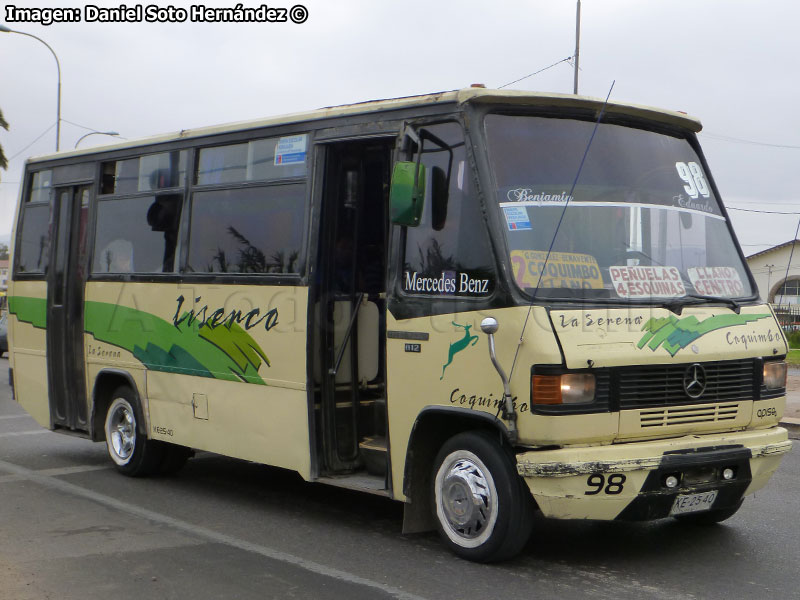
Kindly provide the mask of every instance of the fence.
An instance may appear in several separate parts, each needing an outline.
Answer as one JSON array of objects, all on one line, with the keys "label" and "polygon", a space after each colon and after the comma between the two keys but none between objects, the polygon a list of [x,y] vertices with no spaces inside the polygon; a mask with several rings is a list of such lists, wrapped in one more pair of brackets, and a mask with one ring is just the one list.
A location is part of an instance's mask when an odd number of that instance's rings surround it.
[{"label": "fence", "polygon": [[800,330],[800,305],[792,304],[785,304],[781,305],[775,304],[771,304],[772,307],[780,324],[785,331],[793,331]]}]

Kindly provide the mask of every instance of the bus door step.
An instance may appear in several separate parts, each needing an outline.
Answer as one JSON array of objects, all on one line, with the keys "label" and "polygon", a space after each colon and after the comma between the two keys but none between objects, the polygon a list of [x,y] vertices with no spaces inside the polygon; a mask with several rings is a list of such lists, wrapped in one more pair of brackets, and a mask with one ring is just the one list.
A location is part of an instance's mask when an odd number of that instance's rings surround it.
[{"label": "bus door step", "polygon": [[365,437],[359,444],[360,454],[364,461],[368,473],[373,475],[384,476],[386,473],[387,459],[387,443],[385,437]]}]

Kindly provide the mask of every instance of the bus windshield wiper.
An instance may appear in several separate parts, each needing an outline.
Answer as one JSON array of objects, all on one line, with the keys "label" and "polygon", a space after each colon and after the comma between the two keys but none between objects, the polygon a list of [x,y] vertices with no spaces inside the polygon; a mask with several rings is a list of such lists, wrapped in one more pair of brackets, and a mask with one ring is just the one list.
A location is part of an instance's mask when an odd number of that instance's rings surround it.
[{"label": "bus windshield wiper", "polygon": [[[706,295],[694,293],[687,293],[687,295],[665,302],[665,306],[670,310],[679,314],[681,309],[691,303],[683,301],[692,299],[723,303],[729,305],[738,315],[742,306],[732,298]],[[677,312],[674,308],[678,308]]]}]

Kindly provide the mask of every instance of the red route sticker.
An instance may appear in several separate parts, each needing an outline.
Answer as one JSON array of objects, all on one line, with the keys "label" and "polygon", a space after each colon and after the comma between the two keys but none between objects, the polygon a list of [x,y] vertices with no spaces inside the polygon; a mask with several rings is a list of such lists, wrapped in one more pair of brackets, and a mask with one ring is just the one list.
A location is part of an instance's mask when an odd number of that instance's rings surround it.
[{"label": "red route sticker", "polygon": [[620,297],[627,298],[668,297],[681,297],[687,294],[678,268],[667,266],[610,266],[609,271],[615,290]]},{"label": "red route sticker", "polygon": [[736,269],[732,267],[696,267],[687,269],[689,278],[697,293],[704,295],[714,296],[731,297],[742,296],[745,292],[741,279]]}]

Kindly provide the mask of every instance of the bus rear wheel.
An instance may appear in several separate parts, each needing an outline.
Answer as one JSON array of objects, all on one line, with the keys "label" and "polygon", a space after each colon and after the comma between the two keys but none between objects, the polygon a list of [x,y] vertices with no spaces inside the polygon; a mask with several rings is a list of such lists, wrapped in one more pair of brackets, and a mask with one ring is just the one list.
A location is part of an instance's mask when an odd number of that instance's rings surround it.
[{"label": "bus rear wheel", "polygon": [[529,538],[532,526],[533,502],[527,487],[516,471],[516,462],[512,452],[500,445],[496,437],[484,432],[467,432],[456,435],[445,443],[438,454],[432,474],[432,488],[433,511],[441,537],[447,546],[462,558],[478,562],[492,562],[511,558],[522,549]]},{"label": "bus rear wheel", "polygon": [[114,391],[106,417],[104,427],[108,452],[118,471],[132,477],[146,476],[158,472],[164,456],[164,447],[159,441],[147,439],[146,434],[140,432],[139,423],[143,422],[139,402],[136,395],[129,386],[120,386]]}]

